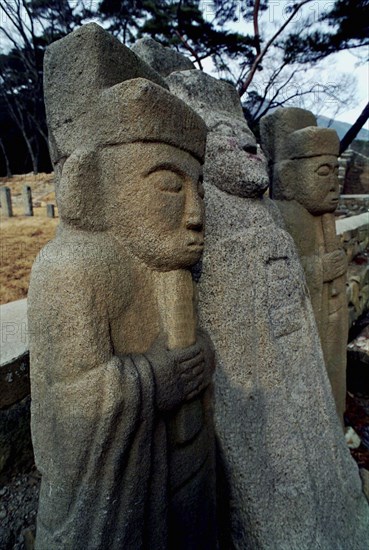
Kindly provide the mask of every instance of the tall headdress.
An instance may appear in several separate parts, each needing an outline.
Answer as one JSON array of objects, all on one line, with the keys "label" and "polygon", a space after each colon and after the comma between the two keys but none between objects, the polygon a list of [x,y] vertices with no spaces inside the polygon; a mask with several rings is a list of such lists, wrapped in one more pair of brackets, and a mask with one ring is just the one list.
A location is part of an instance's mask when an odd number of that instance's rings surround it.
[{"label": "tall headdress", "polygon": [[[228,83],[217,79],[201,71],[194,69],[180,70],[185,63],[186,58],[177,53],[173,56],[173,52],[152,41],[141,42],[137,50],[144,59],[149,59],[153,66],[160,67],[162,62],[167,68],[169,61],[173,71],[165,80],[171,92],[182,100],[201,116],[211,133],[211,139],[207,141],[206,182],[215,185],[226,192],[250,197],[259,196],[267,186],[266,177],[261,174],[260,165],[257,170],[252,160],[247,157],[237,157],[238,150],[243,149],[244,153],[256,149],[256,140],[246,122],[238,93],[235,87]],[[227,158],[234,168],[233,172],[224,169],[224,163],[219,160],[219,152],[228,147]],[[235,155],[234,162],[230,160]]]},{"label": "tall headdress", "polygon": [[284,161],[294,160],[315,157],[325,155],[330,155],[337,156],[339,152],[339,139],[335,130],[331,129],[318,127],[316,117],[309,111],[298,108],[279,108],[269,115],[266,116],[261,119],[260,128],[261,144],[269,163],[269,169],[272,182],[271,188],[273,196],[277,196],[279,183],[278,178],[274,176],[278,168],[278,164]]},{"label": "tall headdress", "polygon": [[144,61],[158,73],[164,77],[169,76],[173,71],[178,71],[195,69],[194,65],[187,57],[168,47],[163,46],[150,37],[145,37],[140,39],[132,46],[132,50]]},{"label": "tall headdress", "polygon": [[[76,221],[84,215],[77,212],[72,202],[81,204],[81,194],[86,185],[93,186],[93,178],[98,170],[91,169],[89,174],[81,173],[82,158],[90,155],[91,167],[94,160],[94,153],[100,148],[113,145],[137,142],[162,142],[185,150],[202,161],[204,156],[206,128],[200,117],[182,101],[169,92],[164,79],[135,54],[98,25],[92,23],[82,27],[49,47],[45,53],[44,91],[52,161],[56,164],[56,185],[57,197],[62,217]],[[74,155],[78,158],[72,169],[69,165],[70,178],[60,184],[61,166]],[[91,203],[84,212],[93,210]],[[86,205],[87,194],[82,202]],[[72,182],[72,178],[80,180]],[[66,164],[73,165],[73,161]]]},{"label": "tall headdress", "polygon": [[221,118],[238,118],[245,122],[245,120],[239,96],[235,87],[228,83],[217,79],[201,71],[195,70],[189,71],[190,70],[175,72],[166,78],[170,91],[180,98],[193,108],[205,121],[209,129]]}]

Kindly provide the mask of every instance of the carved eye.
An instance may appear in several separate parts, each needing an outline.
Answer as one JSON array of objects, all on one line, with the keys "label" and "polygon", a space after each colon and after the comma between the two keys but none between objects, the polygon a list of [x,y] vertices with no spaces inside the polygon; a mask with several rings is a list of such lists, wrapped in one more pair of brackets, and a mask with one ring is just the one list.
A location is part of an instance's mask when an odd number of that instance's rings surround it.
[{"label": "carved eye", "polygon": [[329,165],[325,164],[320,166],[319,167],[316,171],[318,175],[323,177],[327,176],[331,173],[331,169]]},{"label": "carved eye", "polygon": [[171,193],[178,193],[182,190],[183,186],[183,181],[180,175],[170,170],[159,170],[152,173],[149,177],[154,178],[154,184],[158,190]]}]

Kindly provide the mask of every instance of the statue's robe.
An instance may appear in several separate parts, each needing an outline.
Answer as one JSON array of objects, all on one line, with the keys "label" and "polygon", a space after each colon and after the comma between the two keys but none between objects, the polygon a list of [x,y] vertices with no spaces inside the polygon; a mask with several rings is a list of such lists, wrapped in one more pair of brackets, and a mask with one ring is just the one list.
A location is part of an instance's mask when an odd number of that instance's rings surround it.
[{"label": "statue's robe", "polygon": [[199,433],[176,449],[170,430],[171,418],[158,411],[156,404],[156,383],[152,366],[145,354],[159,334],[160,329],[151,272],[135,261],[109,238],[62,227],[57,237],[41,251],[33,267],[29,296],[29,310],[32,410],[32,431],[36,464],[42,474],[40,506],[38,513],[36,543],[37,550],[121,549],[214,548],[214,502],[212,468],[213,435],[210,409],[204,406],[205,398],[201,397],[203,420]]},{"label": "statue's robe", "polygon": [[201,277],[198,284],[200,325],[208,331],[216,351],[215,392],[215,424],[219,445],[219,496],[222,548],[266,550],[365,548],[368,542],[369,512],[356,466],[347,448],[337,416],[303,272],[292,238],[283,228],[283,222],[276,206],[269,199],[247,199],[230,194],[205,183],[207,225]]},{"label": "statue's robe", "polygon": [[281,212],[287,229],[293,238],[297,248],[304,271],[317,324],[328,376],[331,384],[339,418],[343,422],[346,400],[346,365],[348,330],[348,309],[346,293],[346,273],[334,279],[325,275],[323,261],[325,254],[341,250],[335,228],[335,219],[333,214],[328,214],[317,216],[312,215],[301,205],[295,201],[276,201]]}]

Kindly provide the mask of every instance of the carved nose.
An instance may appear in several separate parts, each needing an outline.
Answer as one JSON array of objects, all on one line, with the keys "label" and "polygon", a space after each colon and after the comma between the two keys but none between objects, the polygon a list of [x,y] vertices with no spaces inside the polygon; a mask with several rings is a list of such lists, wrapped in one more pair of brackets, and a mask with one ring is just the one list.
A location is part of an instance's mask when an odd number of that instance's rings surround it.
[{"label": "carved nose", "polygon": [[203,228],[202,216],[192,216],[187,219],[186,224],[186,228],[192,230],[197,231],[201,231]]},{"label": "carved nose", "polygon": [[186,207],[186,218],[185,225],[188,230],[199,231],[199,232],[203,230],[204,223],[203,214],[203,209],[200,197],[199,197],[196,184],[190,188],[187,196]]}]

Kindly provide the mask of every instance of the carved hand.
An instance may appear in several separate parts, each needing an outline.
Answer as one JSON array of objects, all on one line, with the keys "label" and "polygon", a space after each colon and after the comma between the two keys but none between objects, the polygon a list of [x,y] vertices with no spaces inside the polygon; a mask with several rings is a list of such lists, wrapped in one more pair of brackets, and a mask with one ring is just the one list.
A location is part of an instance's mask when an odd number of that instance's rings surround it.
[{"label": "carved hand", "polygon": [[346,256],[343,250],[337,250],[333,252],[328,253],[323,256],[323,281],[326,282],[332,281],[343,275],[347,269],[347,261]]},{"label": "carved hand", "polygon": [[201,333],[198,340],[195,344],[184,349],[167,350],[162,339],[157,340],[146,355],[152,366],[156,382],[156,397],[157,405],[160,410],[168,411],[176,407],[182,403],[195,397],[205,389],[210,383],[214,364],[212,348],[209,346],[207,336]]}]

